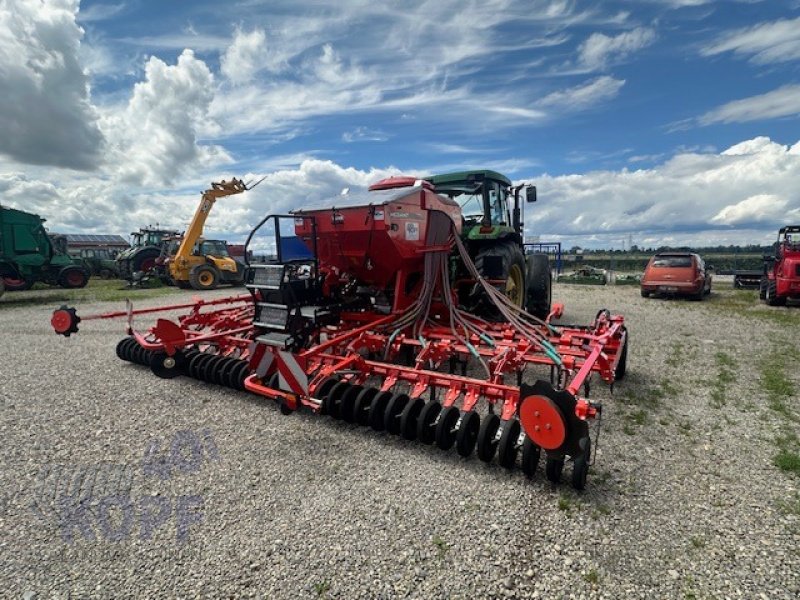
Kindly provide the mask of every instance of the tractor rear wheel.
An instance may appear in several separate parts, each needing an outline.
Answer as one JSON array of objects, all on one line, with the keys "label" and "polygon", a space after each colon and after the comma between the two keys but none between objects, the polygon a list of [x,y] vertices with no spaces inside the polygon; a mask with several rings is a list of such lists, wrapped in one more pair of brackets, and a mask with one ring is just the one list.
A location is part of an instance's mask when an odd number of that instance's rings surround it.
[{"label": "tractor rear wheel", "polygon": [[759,289],[759,300],[766,300],[767,287],[769,282],[768,278],[764,277],[760,280]]},{"label": "tractor rear wheel", "polygon": [[535,253],[528,256],[525,283],[525,308],[527,312],[541,319],[545,319],[550,313],[552,302],[552,282],[549,258],[546,254]]},{"label": "tractor rear wheel", "polygon": [[82,288],[86,286],[89,280],[89,274],[84,268],[73,266],[62,269],[58,277],[58,283],[60,287],[69,289],[78,288]]},{"label": "tractor rear wheel", "polygon": [[766,303],[770,306],[784,306],[786,303],[786,297],[781,297],[777,295],[777,284],[775,280],[769,280],[767,287],[765,299]]},{"label": "tractor rear wheel", "polygon": [[156,264],[156,260],[160,255],[160,250],[156,248],[145,248],[134,255],[130,262],[133,273],[139,271],[146,273],[152,270]]},{"label": "tractor rear wheel", "polygon": [[33,280],[27,280],[20,278],[8,277],[4,277],[3,281],[6,291],[24,291],[30,289],[34,283]]},{"label": "tractor rear wheel", "polygon": [[196,290],[209,290],[216,289],[219,279],[218,271],[209,265],[200,265],[193,268],[190,274],[190,285]]},{"label": "tractor rear wheel", "polygon": [[[505,282],[500,289],[516,307],[523,308],[525,304],[526,276],[526,269],[525,260],[520,246],[512,240],[501,240],[496,243],[483,246],[478,252],[474,259],[474,263],[478,271],[484,279],[504,280]],[[499,312],[492,302],[485,295],[482,289],[478,289],[486,315],[495,318],[500,317]]]}]

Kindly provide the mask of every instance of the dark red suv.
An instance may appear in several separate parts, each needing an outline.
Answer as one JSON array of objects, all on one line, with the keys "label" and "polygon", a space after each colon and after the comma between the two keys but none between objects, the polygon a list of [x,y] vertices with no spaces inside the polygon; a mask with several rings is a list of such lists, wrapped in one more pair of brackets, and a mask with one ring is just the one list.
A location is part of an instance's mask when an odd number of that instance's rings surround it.
[{"label": "dark red suv", "polygon": [[652,295],[680,295],[699,300],[710,293],[712,277],[707,271],[706,265],[699,255],[686,252],[657,253],[648,263],[641,281],[641,296],[646,297]]}]

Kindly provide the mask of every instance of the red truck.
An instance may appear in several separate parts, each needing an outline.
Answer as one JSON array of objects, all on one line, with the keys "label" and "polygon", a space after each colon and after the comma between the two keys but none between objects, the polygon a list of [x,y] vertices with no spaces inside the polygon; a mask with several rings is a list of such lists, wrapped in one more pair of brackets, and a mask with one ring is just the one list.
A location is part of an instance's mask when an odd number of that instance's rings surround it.
[{"label": "red truck", "polygon": [[800,225],[785,226],[779,230],[778,239],[775,245],[775,255],[765,255],[764,275],[762,277],[760,287],[760,298],[770,306],[784,306],[789,299],[800,300]]}]

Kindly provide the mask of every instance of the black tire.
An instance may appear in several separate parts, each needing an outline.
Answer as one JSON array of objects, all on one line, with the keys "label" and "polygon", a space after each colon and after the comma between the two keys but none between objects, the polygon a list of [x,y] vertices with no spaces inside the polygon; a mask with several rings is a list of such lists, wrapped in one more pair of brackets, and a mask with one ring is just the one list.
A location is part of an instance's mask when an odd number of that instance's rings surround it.
[{"label": "black tire", "polygon": [[532,478],[536,471],[540,459],[541,449],[538,445],[534,444],[531,439],[526,436],[525,440],[523,443],[522,450],[521,467],[523,472],[528,478]]},{"label": "black tire", "polygon": [[641,297],[645,298],[649,298],[651,293],[643,289],[640,290]]},{"label": "black tire", "polygon": [[71,266],[62,268],[58,276],[58,283],[61,288],[72,289],[82,288],[86,286],[90,277],[89,273],[85,268],[77,266]]},{"label": "black tire", "polygon": [[178,288],[183,289],[192,289],[192,285],[187,281],[179,280],[172,280],[175,286],[176,285]]},{"label": "black tire", "polygon": [[369,424],[369,416],[372,400],[381,392],[376,388],[368,387],[363,389],[356,398],[354,404],[354,422],[361,426],[365,426]]},{"label": "black tire", "polygon": [[512,419],[503,423],[503,432],[497,445],[498,461],[501,466],[507,469],[512,469],[515,463],[518,451],[517,443],[521,432],[521,425],[517,419]]},{"label": "black tire", "polygon": [[150,366],[153,373],[159,378],[170,379],[182,374],[183,370],[183,365],[182,356],[179,352],[170,357],[166,352],[153,352],[150,358]]},{"label": "black tire", "polygon": [[441,403],[434,401],[430,401],[423,407],[417,420],[417,439],[421,442],[429,445],[433,443],[435,439],[435,429],[433,425],[442,410]]},{"label": "black tire", "polygon": [[583,446],[583,453],[573,459],[572,481],[571,482],[574,489],[581,491],[585,489],[589,468],[591,453],[591,442],[588,437],[581,440],[580,444]]},{"label": "black tire", "polygon": [[443,450],[449,450],[455,442],[456,436],[455,426],[460,416],[460,412],[458,408],[454,406],[444,408],[439,417],[436,428],[435,436],[435,440],[438,447]]},{"label": "black tire", "polygon": [[527,312],[541,319],[545,319],[549,315],[552,304],[552,276],[549,261],[549,257],[545,254],[536,253],[527,256],[527,262],[525,282],[526,295],[525,300],[525,308]]},{"label": "black tire", "polygon": [[763,301],[766,300],[767,289],[769,281],[769,278],[764,277],[760,280],[759,289],[759,299]]},{"label": "black tire", "polygon": [[341,400],[351,386],[348,382],[340,381],[333,386],[324,401],[328,413],[332,418],[337,420],[341,418]]},{"label": "black tire", "polygon": [[480,425],[480,417],[475,411],[471,410],[464,413],[456,437],[456,448],[459,455],[466,458],[474,451],[477,441]]},{"label": "black tire", "polygon": [[8,277],[4,277],[3,280],[6,291],[25,291],[29,289],[33,286],[34,281],[31,279],[29,280],[13,278]]},{"label": "black tire", "polygon": [[2,297],[5,291],[5,286],[4,281],[1,277],[0,280],[0,297]]},{"label": "black tire", "polygon": [[191,270],[190,275],[190,283],[192,288],[199,291],[212,290],[217,288],[220,279],[219,274],[215,268],[209,265],[198,265]]},{"label": "black tire", "polygon": [[559,483],[561,480],[565,459],[562,457],[547,457],[546,461],[545,470],[547,480],[553,483]]},{"label": "black tire", "polygon": [[143,248],[135,254],[133,258],[130,261],[132,272],[142,271],[144,272],[148,272],[154,268],[156,259],[160,256],[160,249],[154,248]]},{"label": "black tire", "polygon": [[494,439],[497,431],[500,425],[500,418],[495,414],[489,414],[482,419],[478,435],[477,444],[477,454],[479,459],[485,462],[490,462],[496,453],[497,448],[497,444]]},{"label": "black tire", "polygon": [[[478,272],[486,279],[499,279],[508,280],[510,271],[515,268],[519,270],[521,287],[517,290],[516,303],[520,308],[525,308],[525,292],[526,270],[525,259],[520,246],[512,240],[506,239],[482,246],[474,258],[474,263]],[[480,299],[481,313],[492,318],[499,318],[500,314],[496,307],[485,296],[483,290],[479,288],[478,293]]]},{"label": "black tire", "polygon": [[249,366],[247,361],[242,360],[230,375],[230,380],[233,387],[238,390],[243,391],[246,389],[244,384],[245,380],[249,375]]},{"label": "black tire", "polygon": [[384,426],[387,432],[394,435],[400,434],[401,430],[401,417],[402,413],[409,401],[409,396],[404,393],[396,393],[389,399],[384,415]]},{"label": "black tire", "polygon": [[619,361],[615,370],[615,380],[621,380],[625,377],[627,366],[627,359],[629,339],[629,334],[626,329],[626,335],[624,344],[621,350],[621,353]]},{"label": "black tire", "polygon": [[343,395],[340,400],[340,416],[342,420],[349,423],[353,423],[355,419],[355,401],[359,394],[363,391],[364,387],[360,385],[352,385]]},{"label": "black tire", "polygon": [[369,419],[369,423],[373,430],[378,431],[383,431],[385,427],[385,415],[387,406],[389,401],[393,396],[392,392],[382,392],[375,396],[370,404]]},{"label": "black tire", "polygon": [[415,440],[417,436],[417,424],[420,413],[425,405],[425,401],[420,398],[417,398],[407,403],[400,417],[400,433],[403,438],[409,440]]},{"label": "black tire", "polygon": [[777,294],[777,284],[775,280],[769,280],[768,282],[765,299],[766,303],[770,306],[784,306],[786,303],[786,297],[779,297]]}]

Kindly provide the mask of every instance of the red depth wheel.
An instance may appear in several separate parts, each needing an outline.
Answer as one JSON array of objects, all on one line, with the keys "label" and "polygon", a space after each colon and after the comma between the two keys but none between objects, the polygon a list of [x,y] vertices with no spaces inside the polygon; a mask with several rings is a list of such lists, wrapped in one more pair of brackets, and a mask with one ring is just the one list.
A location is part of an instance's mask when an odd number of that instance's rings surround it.
[{"label": "red depth wheel", "polygon": [[56,333],[68,337],[73,333],[77,332],[80,319],[76,314],[76,309],[63,306],[53,312],[51,320],[51,324]]},{"label": "red depth wheel", "polygon": [[520,408],[520,420],[527,435],[535,444],[546,450],[555,450],[562,446],[566,438],[566,423],[560,410],[549,397],[538,395],[525,397]]}]

